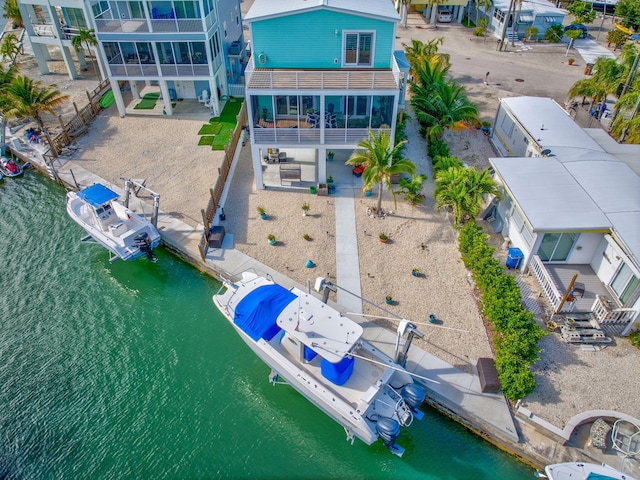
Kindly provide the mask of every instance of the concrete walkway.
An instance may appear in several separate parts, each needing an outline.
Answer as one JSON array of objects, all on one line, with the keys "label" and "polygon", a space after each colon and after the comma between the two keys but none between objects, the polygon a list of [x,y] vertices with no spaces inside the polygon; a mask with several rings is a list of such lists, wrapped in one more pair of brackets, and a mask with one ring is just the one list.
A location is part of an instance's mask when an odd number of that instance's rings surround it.
[{"label": "concrete walkway", "polygon": [[[577,39],[574,43],[574,48],[579,52],[585,63],[594,64],[598,57],[610,58],[615,59],[616,57],[613,53],[593,40],[586,38],[588,39]],[[569,57],[571,54],[569,51]]]}]

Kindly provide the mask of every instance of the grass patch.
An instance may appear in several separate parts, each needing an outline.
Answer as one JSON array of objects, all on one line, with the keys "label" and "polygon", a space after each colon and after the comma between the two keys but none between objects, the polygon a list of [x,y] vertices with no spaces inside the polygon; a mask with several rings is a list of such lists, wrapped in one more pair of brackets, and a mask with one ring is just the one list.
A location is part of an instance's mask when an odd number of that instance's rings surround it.
[{"label": "grass patch", "polygon": [[229,144],[231,133],[231,129],[223,129],[220,134],[215,136],[213,141],[211,145],[213,150],[223,150],[225,146]]},{"label": "grass patch", "polygon": [[142,99],[133,109],[153,109],[156,103],[159,98],[160,94],[159,92],[151,92],[153,93],[148,93],[144,95]]},{"label": "grass patch", "polygon": [[201,146],[205,145],[210,146],[214,143],[215,136],[211,135],[203,135],[205,136],[201,136],[199,140],[198,145]]},{"label": "grass patch", "polygon": [[210,124],[212,123],[208,124],[204,124],[200,129],[198,132],[198,135],[215,135],[219,133],[220,133],[222,126],[220,123]]}]

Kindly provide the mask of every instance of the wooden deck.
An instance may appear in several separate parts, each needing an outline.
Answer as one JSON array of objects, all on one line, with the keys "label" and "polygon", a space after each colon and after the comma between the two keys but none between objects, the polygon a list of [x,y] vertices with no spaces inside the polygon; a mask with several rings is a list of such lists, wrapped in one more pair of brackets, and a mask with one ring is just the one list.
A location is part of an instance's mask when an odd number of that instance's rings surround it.
[{"label": "wooden deck", "polygon": [[610,293],[609,289],[603,284],[589,265],[585,264],[576,265],[566,264],[553,264],[545,263],[546,268],[557,287],[560,292],[564,293],[570,282],[574,274],[579,274],[576,281],[585,284],[585,291],[583,297],[577,296],[574,311],[579,312],[590,312],[597,295],[605,296],[615,307],[621,307],[616,297]]},{"label": "wooden deck", "polygon": [[247,89],[280,89],[301,90],[397,90],[399,86],[398,79],[391,70],[357,71],[345,71],[341,70],[331,71],[302,71],[280,70],[261,69],[248,72]]}]

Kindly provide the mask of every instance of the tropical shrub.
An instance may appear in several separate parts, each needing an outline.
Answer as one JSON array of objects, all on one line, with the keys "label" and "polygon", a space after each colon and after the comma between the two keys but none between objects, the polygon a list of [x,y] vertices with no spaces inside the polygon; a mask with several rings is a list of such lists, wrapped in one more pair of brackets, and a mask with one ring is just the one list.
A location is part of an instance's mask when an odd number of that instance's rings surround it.
[{"label": "tropical shrub", "polygon": [[531,41],[533,39],[538,36],[539,31],[537,28],[533,27],[527,27],[525,31],[525,35],[527,40]]},{"label": "tropical shrub", "polygon": [[429,157],[433,159],[438,156],[448,156],[450,151],[448,145],[444,140],[438,139],[430,140],[427,147],[427,153]]},{"label": "tropical shrub", "polygon": [[563,37],[564,33],[564,28],[562,24],[558,24],[550,26],[546,29],[544,36],[546,40],[551,43],[556,43],[560,42]]},{"label": "tropical shrub", "polygon": [[504,395],[511,400],[521,399],[532,393],[535,388],[535,378],[530,367],[539,357],[539,341],[547,334],[533,320],[533,314],[524,309],[521,302],[519,287],[512,277],[504,273],[502,265],[492,256],[494,249],[488,246],[486,235],[482,233],[480,227],[470,222],[460,230],[459,247],[465,267],[470,270],[478,288],[481,292],[482,313],[493,324],[496,334],[493,340],[496,352],[496,366]]}]

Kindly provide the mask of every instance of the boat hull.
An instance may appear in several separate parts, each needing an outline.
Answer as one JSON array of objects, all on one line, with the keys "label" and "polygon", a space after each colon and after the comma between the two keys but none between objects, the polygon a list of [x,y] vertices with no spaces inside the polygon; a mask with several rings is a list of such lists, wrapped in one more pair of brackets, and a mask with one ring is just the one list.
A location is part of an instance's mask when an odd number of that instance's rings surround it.
[{"label": "boat hull", "polygon": [[567,462],[545,466],[545,473],[550,480],[564,480],[587,479],[592,474],[599,476],[598,478],[606,478],[612,480],[635,480],[634,478],[615,469],[605,464],[600,465],[581,462]]},{"label": "boat hull", "polygon": [[[271,281],[246,271],[237,283],[225,282],[226,292],[213,295],[213,302],[245,343],[272,371],[270,377],[273,382],[276,374],[308,400],[345,429],[348,439],[358,438],[369,446],[381,437],[386,447],[400,456],[404,450],[395,443],[401,427],[410,425],[417,410],[412,410],[405,402],[404,387],[414,383],[411,375],[385,355],[362,339],[362,327],[310,294],[294,288],[287,290]],[[336,375],[332,369],[339,365],[349,365],[350,371],[345,376]],[[275,308],[271,307],[281,301],[281,295],[286,298]],[[339,333],[342,327],[346,329],[344,337]],[[269,310],[265,312],[263,305],[267,305]],[[343,346],[351,340],[350,347]],[[338,345],[338,350],[333,349],[332,345]]]},{"label": "boat hull", "polygon": [[378,438],[374,431],[368,427],[367,422],[360,416],[347,416],[348,412],[343,412],[339,415],[335,408],[327,408],[325,405],[325,400],[319,396],[313,394],[313,390],[309,389],[311,377],[305,372],[299,369],[294,368],[286,362],[278,362],[275,355],[266,353],[271,347],[263,340],[256,342],[248,336],[231,321],[230,323],[242,339],[256,355],[280,377],[283,379],[300,394],[331,418],[346,429],[348,433],[353,435],[368,445],[373,444]]},{"label": "boat hull", "polygon": [[[132,211],[113,201],[114,220],[113,218],[108,225],[100,225],[97,218],[93,215],[92,208],[87,204],[74,192],[68,192],[67,197],[67,212],[71,219],[84,229],[94,240],[122,260],[134,260],[145,254],[147,248],[151,250],[157,247],[160,243],[161,237],[153,225]],[[145,243],[141,243],[138,238],[146,233]]]}]

